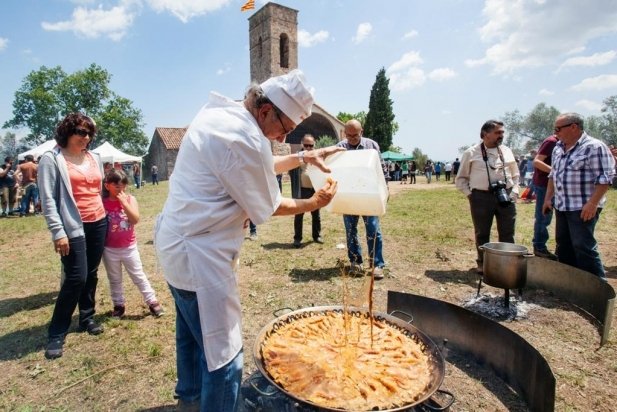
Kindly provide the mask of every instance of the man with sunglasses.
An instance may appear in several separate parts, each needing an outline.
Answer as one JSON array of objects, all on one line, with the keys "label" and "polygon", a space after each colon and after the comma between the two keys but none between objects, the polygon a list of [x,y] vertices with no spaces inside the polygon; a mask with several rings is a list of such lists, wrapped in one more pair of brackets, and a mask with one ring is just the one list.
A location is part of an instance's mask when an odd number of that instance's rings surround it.
[{"label": "man with sunglasses", "polygon": [[567,113],[556,117],[554,131],[559,141],[552,152],[552,167],[549,177],[546,195],[542,210],[547,213],[554,208],[556,219],[556,254],[559,261],[586,271],[606,280],[604,268],[598,250],[598,245],[594,235],[595,227],[602,209],[606,201],[606,194],[615,174],[615,162],[607,145],[585,133],[583,117],[576,113]]},{"label": "man with sunglasses", "polygon": [[490,241],[491,227],[495,218],[496,222],[499,242],[514,243],[516,212],[515,204],[519,190],[519,169],[515,158],[511,150],[502,144],[504,137],[504,123],[496,120],[490,120],[485,122],[481,128],[481,142],[467,149],[462,156],[459,169],[455,179],[456,187],[468,197],[475,234],[475,241],[477,253],[477,270],[479,274],[483,275],[483,252],[478,248]]},{"label": "man with sunglasses", "polygon": [[293,215],[314,210],[329,204],[336,192],[336,182],[328,183],[308,199],[282,198],[275,176],[307,162],[329,172],[323,161],[325,157],[342,149],[332,147],[283,156],[272,156],[271,141],[284,142],[287,135],[312,113],[313,93],[298,69],[287,74],[271,78],[260,84],[251,84],[241,102],[212,93],[209,101],[194,118],[182,140],[169,186],[169,195],[156,225],[155,240],[157,255],[175,301],[176,311],[176,340],[177,382],[175,391],[181,410],[191,408],[221,412],[236,411],[243,365],[241,311],[237,274],[240,250],[249,219],[256,224],[263,224],[271,215]]},{"label": "man with sunglasses", "polygon": [[[315,192],[309,177],[306,171],[306,162],[298,167],[289,172],[291,178],[292,188],[292,197],[295,199],[308,199],[312,197]],[[303,221],[304,213],[295,214],[294,221],[294,237],[293,246],[300,249],[302,240],[303,228]],[[312,223],[312,233],[313,241],[317,243],[323,243],[321,236],[321,230],[320,209],[311,211]],[[315,138],[310,134],[305,134],[302,139],[302,148],[305,152],[309,152],[313,150],[315,145]]]}]

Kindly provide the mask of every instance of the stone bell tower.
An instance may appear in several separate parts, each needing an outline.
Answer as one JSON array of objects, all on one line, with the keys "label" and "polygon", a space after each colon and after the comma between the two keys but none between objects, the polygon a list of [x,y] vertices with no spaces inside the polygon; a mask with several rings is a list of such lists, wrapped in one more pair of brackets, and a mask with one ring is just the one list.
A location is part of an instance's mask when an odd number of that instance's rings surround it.
[{"label": "stone bell tower", "polygon": [[266,80],[270,77],[285,74],[298,67],[297,17],[298,11],[275,3],[269,2],[249,18],[250,69],[251,80],[260,83]]}]

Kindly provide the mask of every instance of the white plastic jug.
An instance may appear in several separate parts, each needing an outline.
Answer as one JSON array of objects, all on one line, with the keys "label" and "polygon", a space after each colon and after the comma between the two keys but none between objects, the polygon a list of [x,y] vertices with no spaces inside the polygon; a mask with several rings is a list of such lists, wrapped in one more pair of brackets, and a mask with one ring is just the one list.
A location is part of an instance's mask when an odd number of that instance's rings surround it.
[{"label": "white plastic jug", "polygon": [[330,212],[353,215],[372,216],[380,216],[385,214],[388,195],[388,188],[383,174],[379,152],[373,149],[364,150],[350,150],[334,154],[325,159],[325,164],[332,170],[329,175],[312,165],[307,166],[307,173],[315,190],[322,188],[326,183],[327,177],[331,176],[338,184],[338,190],[332,201],[324,208]]}]

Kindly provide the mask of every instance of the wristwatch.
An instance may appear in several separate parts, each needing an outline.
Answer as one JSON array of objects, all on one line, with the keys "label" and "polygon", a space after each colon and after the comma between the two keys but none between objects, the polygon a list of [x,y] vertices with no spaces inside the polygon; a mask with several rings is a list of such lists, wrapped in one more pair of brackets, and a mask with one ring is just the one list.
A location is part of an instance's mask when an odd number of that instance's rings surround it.
[{"label": "wristwatch", "polygon": [[305,153],[305,151],[298,151],[297,154],[299,161],[301,164],[305,163],[304,157]]}]

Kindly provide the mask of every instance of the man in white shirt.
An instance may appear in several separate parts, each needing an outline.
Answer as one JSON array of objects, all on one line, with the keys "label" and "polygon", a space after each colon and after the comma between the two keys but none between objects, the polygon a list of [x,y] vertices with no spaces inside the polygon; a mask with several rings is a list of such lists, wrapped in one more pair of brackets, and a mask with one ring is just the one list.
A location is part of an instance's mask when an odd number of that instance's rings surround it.
[{"label": "man in white shirt", "polygon": [[483,253],[478,247],[490,241],[490,235],[493,219],[496,218],[499,241],[503,242],[514,243],[516,212],[515,204],[519,191],[519,171],[514,155],[508,147],[502,145],[504,134],[504,123],[494,120],[489,120],[482,126],[480,135],[482,142],[471,147],[463,153],[460,166],[455,181],[457,188],[468,197],[475,232],[478,272],[482,275]]},{"label": "man in white shirt", "polygon": [[237,404],[243,365],[241,311],[236,272],[239,261],[239,253],[249,219],[256,224],[264,223],[271,215],[293,215],[318,209],[328,204],[336,192],[336,183],[328,183],[308,199],[282,198],[276,176],[305,162],[313,164],[328,172],[322,160],[327,156],[342,149],[332,147],[277,157],[272,156],[271,140],[283,141],[310,114],[313,103],[312,89],[305,85],[302,73],[296,69],[285,75],[271,78],[260,85],[254,84],[249,87],[244,100],[240,102],[212,93],[209,101],[195,117],[183,138],[169,186],[169,195],[156,226],[155,243],[158,257],[176,304],[177,397],[181,408],[189,407],[220,412],[234,411]]}]

